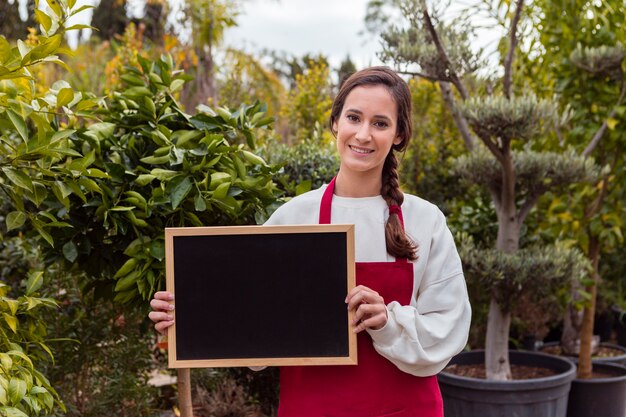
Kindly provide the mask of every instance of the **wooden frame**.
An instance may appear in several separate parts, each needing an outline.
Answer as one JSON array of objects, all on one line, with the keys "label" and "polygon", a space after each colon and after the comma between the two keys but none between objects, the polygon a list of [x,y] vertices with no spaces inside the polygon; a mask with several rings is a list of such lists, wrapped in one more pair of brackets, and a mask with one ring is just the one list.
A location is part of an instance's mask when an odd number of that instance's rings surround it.
[{"label": "wooden frame", "polygon": [[355,286],[354,225],[326,225],[201,227],[165,228],[166,270],[166,289],[176,295],[175,323],[168,331],[168,363],[171,368],[250,366],[326,365],[348,365],[357,363],[356,334],[351,331],[352,312],[348,314],[344,300],[347,292]]}]

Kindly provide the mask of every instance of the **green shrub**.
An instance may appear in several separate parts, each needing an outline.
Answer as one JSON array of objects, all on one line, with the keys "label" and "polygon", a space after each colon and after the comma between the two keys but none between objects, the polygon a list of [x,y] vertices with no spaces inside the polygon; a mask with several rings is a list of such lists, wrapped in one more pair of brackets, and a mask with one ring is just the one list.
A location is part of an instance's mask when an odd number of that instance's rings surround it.
[{"label": "green shrub", "polygon": [[333,143],[325,143],[319,139],[312,138],[291,146],[269,140],[259,151],[270,163],[282,166],[279,172],[274,176],[274,180],[285,196],[291,197],[319,187],[328,182],[335,176],[339,168],[339,160]]}]

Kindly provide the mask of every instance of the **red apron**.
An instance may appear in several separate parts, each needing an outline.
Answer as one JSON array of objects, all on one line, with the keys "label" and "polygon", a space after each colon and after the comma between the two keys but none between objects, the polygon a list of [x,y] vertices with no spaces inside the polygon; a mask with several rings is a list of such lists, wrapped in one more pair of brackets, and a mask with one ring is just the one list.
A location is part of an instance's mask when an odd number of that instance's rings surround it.
[{"label": "red apron", "polygon": [[[436,376],[424,377],[417,377],[399,370],[395,365],[375,351],[371,337],[363,330],[357,335],[358,353],[358,365],[282,367],[280,382],[280,402],[277,417],[443,417],[443,405]],[[402,305],[409,305],[413,289],[413,265],[405,259],[400,259],[393,262],[378,262],[356,263],[356,284],[366,286],[378,292],[386,302],[397,301]],[[335,180],[333,179],[325,191],[320,206],[320,224],[330,224],[331,208]]]}]

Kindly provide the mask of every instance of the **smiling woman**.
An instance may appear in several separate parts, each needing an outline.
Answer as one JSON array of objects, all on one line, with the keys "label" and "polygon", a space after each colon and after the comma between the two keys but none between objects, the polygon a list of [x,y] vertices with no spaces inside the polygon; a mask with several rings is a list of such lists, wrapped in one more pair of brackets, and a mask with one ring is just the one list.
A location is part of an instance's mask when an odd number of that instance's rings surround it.
[{"label": "smiling woman", "polygon": [[[404,150],[411,137],[411,97],[407,85],[395,72],[385,67],[373,67],[355,73],[344,82],[333,104],[329,125],[335,136],[341,161],[338,175],[327,185],[294,198],[277,210],[265,225],[340,224],[355,224],[356,287],[346,294],[345,302],[354,317],[350,327],[357,335],[358,366],[283,366],[281,370],[279,417],[360,416],[443,417],[442,399],[435,376],[466,343],[471,313],[460,259],[443,214],[436,206],[418,197],[402,193],[398,181],[396,152]],[[151,304],[154,310],[150,315],[160,332],[172,324],[167,293],[157,293]],[[277,256],[275,263],[285,262]]]}]

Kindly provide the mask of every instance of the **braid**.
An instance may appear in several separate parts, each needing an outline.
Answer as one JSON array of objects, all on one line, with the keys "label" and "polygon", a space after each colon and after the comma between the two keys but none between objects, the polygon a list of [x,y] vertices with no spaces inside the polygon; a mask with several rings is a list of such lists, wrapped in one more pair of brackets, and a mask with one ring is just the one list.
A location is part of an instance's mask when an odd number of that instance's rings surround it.
[{"label": "braid", "polygon": [[[385,226],[385,231],[386,245],[388,253],[397,258],[404,258],[413,261],[417,259],[417,247],[406,234],[398,214],[390,212],[388,220]],[[397,170],[398,162],[393,150],[391,150],[385,160],[383,168],[381,194],[389,206],[395,205],[400,207],[404,200],[404,196],[399,186],[399,182]]]}]

